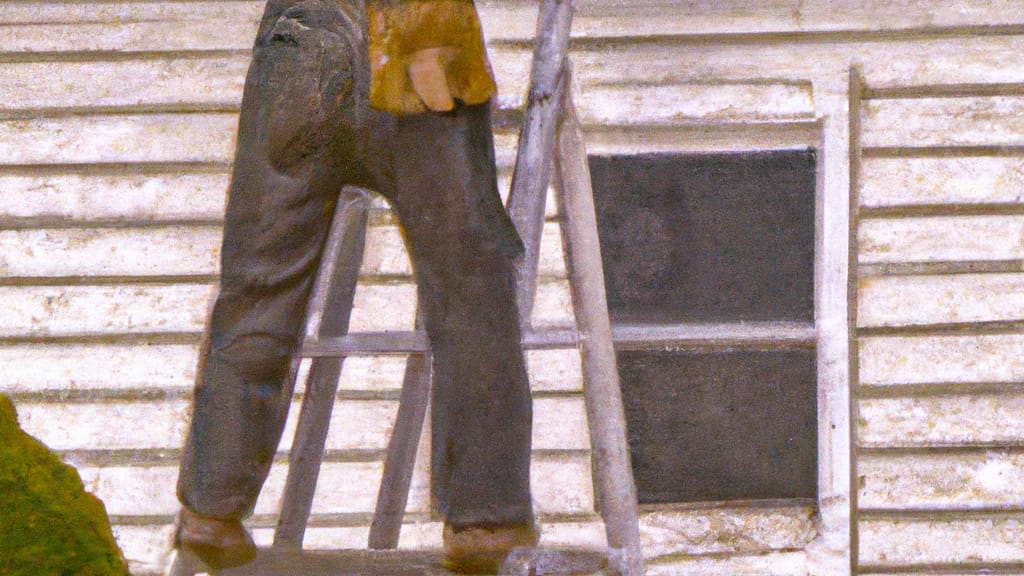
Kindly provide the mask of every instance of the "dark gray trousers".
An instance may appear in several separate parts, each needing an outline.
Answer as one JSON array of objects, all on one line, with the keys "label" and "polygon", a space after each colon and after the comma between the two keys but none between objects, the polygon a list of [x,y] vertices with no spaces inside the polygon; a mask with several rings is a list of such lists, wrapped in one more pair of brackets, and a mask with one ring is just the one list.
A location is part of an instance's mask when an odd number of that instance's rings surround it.
[{"label": "dark gray trousers", "polygon": [[348,184],[372,188],[389,199],[403,229],[433,352],[432,426],[432,492],[439,511],[454,527],[532,523],[529,483],[531,404],[515,301],[514,259],[523,249],[497,194],[489,106],[458,106],[454,112],[397,117],[369,109],[364,14],[333,0],[269,0],[260,26],[245,86],[225,223],[220,289],[211,316],[196,383],[192,420],[181,467],[177,494],[184,505],[202,515],[236,519],[251,513],[281,437],[291,395],[286,385],[291,357],[299,341],[305,309],[340,189]]}]

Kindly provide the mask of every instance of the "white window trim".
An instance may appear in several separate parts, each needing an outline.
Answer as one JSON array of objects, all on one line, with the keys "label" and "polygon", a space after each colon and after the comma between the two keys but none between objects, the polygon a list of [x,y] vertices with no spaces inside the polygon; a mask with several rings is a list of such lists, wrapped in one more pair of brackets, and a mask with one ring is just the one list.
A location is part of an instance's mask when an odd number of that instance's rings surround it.
[{"label": "white window trim", "polygon": [[[584,134],[588,154],[690,153],[747,152],[816,149],[817,165],[814,294],[815,323],[797,330],[805,338],[810,328],[817,342],[818,488],[815,524],[817,534],[804,548],[807,573],[824,576],[849,574],[856,554],[855,531],[851,523],[855,494],[852,490],[851,445],[851,314],[854,309],[850,299],[850,178],[849,101],[846,93],[814,93],[813,110],[804,118],[780,121],[731,119],[727,122],[682,120],[666,122],[663,116],[645,125],[642,119],[631,118],[628,124],[589,124],[583,110]],[[691,325],[666,328],[677,338],[704,338],[729,337],[729,326]],[[783,338],[789,325],[762,328]],[[596,105],[616,106],[614,101],[591,97],[590,101]],[[633,88],[639,93],[651,88],[640,86]],[[754,334],[731,334],[746,339]],[[622,95],[621,88],[608,95]],[[662,95],[666,86],[656,87]]]}]

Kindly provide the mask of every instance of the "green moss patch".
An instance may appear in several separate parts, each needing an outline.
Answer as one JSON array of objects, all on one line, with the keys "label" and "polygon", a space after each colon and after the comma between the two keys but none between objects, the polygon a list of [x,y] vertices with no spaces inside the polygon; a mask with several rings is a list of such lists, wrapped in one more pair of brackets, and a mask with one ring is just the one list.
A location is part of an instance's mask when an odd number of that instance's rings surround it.
[{"label": "green moss patch", "polygon": [[104,505],[99,499],[85,491],[82,481],[75,468],[64,463],[43,444],[20,429],[14,404],[0,393],[0,575],[65,575],[88,576],[128,574],[126,562],[114,539]]}]

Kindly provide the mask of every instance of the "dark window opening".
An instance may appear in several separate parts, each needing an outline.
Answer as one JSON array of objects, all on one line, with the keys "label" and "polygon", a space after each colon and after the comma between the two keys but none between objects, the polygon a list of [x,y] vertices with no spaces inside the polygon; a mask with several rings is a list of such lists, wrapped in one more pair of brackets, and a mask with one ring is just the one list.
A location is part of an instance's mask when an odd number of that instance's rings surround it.
[{"label": "dark window opening", "polygon": [[[814,150],[738,154],[599,156],[590,158],[610,314],[616,324],[813,322],[816,159]],[[816,497],[817,453],[816,357],[813,349],[773,346],[752,349],[700,346],[693,350],[621,350],[618,355],[636,481],[641,503],[660,503]]]},{"label": "dark window opening", "polygon": [[813,291],[815,158],[813,152],[780,152],[751,154],[602,156],[590,158],[609,306],[613,320],[628,322],[670,322],[813,321]]}]

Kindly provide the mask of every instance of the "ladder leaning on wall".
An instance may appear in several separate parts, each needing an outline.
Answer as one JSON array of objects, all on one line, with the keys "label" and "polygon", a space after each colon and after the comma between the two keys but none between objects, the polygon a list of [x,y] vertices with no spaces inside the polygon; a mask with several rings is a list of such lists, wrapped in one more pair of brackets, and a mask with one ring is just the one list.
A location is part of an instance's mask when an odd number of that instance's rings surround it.
[{"label": "ladder leaning on wall", "polygon": [[[568,47],[573,11],[573,0],[543,0],[539,13],[528,99],[508,204],[509,212],[526,248],[519,270],[517,292],[525,349],[580,347],[585,400],[597,481],[599,511],[606,526],[608,568],[625,576],[638,576],[644,573],[640,543],[636,492],[630,463],[623,406],[605,292],[604,279],[589,170],[582,134],[573,104]],[[404,354],[408,357],[397,417],[388,448],[369,540],[370,549],[396,549],[411,482],[415,457],[428,403],[431,376],[429,341],[419,322],[413,332],[353,333],[347,332],[365,240],[369,195],[364,191],[348,187],[342,191],[307,314],[307,331],[314,339],[305,343],[299,356],[312,358],[289,465],[273,547],[300,550],[309,517],[344,357],[352,355]],[[559,197],[562,230],[577,329],[534,331],[530,326],[549,179]],[[171,572],[178,576],[192,574],[177,560]],[[293,362],[292,387],[298,362]]]}]

